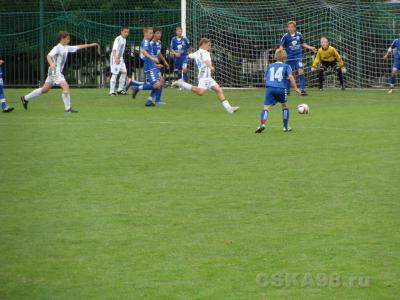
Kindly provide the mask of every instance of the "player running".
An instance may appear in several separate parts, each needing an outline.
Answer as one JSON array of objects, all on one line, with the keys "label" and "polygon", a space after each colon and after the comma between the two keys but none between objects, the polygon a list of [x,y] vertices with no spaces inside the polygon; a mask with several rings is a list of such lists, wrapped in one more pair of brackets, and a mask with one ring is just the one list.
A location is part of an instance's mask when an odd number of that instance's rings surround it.
[{"label": "player running", "polygon": [[177,80],[182,79],[186,82],[188,79],[188,74],[187,63],[188,53],[191,53],[192,51],[191,45],[189,41],[186,37],[182,35],[183,33],[182,29],[179,25],[176,29],[176,36],[172,38],[170,46],[171,52],[174,56],[174,70]]},{"label": "player running", "polygon": [[269,112],[276,103],[280,102],[282,106],[283,128],[284,133],[293,130],[288,126],[289,119],[289,107],[287,101],[287,86],[291,83],[297,93],[301,95],[301,91],[298,88],[294,79],[290,65],[284,63],[287,56],[286,51],[282,49],[276,49],[275,56],[276,62],[267,66],[265,73],[266,91],[263,110],[261,111],[260,126],[256,129],[255,133],[259,133],[264,132]]},{"label": "player running", "polygon": [[388,94],[392,94],[394,87],[396,83],[398,70],[400,69],[400,39],[395,39],[384,56],[385,61],[393,51],[393,56],[394,60],[391,72],[390,85],[389,89]]},{"label": "player running", "polygon": [[335,48],[330,45],[328,40],[326,37],[322,37],[320,41],[321,45],[313,62],[311,70],[316,72],[318,64],[320,64],[318,75],[319,81],[319,88],[321,92],[323,90],[324,76],[324,72],[330,68],[334,69],[337,73],[342,90],[345,90],[344,83],[344,74],[346,71],[343,60]]},{"label": "player running", "polygon": [[129,34],[129,28],[126,26],[122,26],[119,36],[115,38],[113,45],[112,50],[110,57],[110,67],[112,75],[110,81],[110,89],[109,96],[116,96],[115,89],[116,82],[117,80],[117,76],[120,74],[118,90],[117,89],[118,94],[126,95],[125,87],[127,76],[127,71],[123,56],[125,51],[126,41]]},{"label": "player running", "polygon": [[209,51],[211,47],[211,43],[209,39],[205,38],[202,38],[199,43],[199,50],[193,53],[189,54],[189,58],[194,59],[195,62],[198,69],[198,87],[194,86],[180,79],[172,83],[171,87],[179,87],[185,90],[188,90],[200,96],[204,95],[207,90],[211,90],[215,91],[217,95],[219,100],[225,109],[229,113],[233,113],[237,111],[240,107],[231,106],[229,102],[225,97],[222,88],[218,84],[212,77],[211,74],[215,69],[211,61],[211,57]]},{"label": "player running", "polygon": [[[301,34],[301,33],[296,31],[296,21],[288,21],[287,28],[288,32],[283,36],[281,40],[279,49],[285,49],[287,54],[287,59],[286,63],[291,66],[291,67],[294,72],[297,68],[300,83],[301,93],[302,96],[306,96],[307,94],[305,90],[306,84],[304,73],[304,66],[302,62],[302,47],[310,50],[316,53],[317,49],[305,43]],[[288,86],[288,93],[290,90],[290,86]]]},{"label": "player running", "polygon": [[[152,90],[153,94],[151,95],[156,95],[157,91],[161,86],[160,77],[160,73],[156,66],[159,62],[158,58],[152,55],[153,49],[151,42],[153,35],[153,27],[145,27],[143,31],[144,37],[143,41],[141,42],[140,57],[144,63],[144,71],[146,75],[147,82],[140,82],[130,79],[129,78],[127,88],[133,85],[133,90],[132,97],[135,98],[137,94],[140,90]],[[155,106],[155,104],[150,96],[146,101],[145,106],[150,107]]]},{"label": "player running", "polygon": [[4,62],[5,61],[0,59],[0,97],[2,109],[3,113],[8,113],[13,111],[15,109],[12,107],[7,106],[7,105],[3,89],[4,84],[3,81],[3,76],[2,65]]},{"label": "player running", "polygon": [[69,90],[69,86],[62,72],[67,59],[68,53],[72,53],[76,52],[81,49],[95,47],[100,46],[96,43],[79,45],[73,46],[69,46],[70,40],[70,34],[65,31],[60,31],[58,37],[59,43],[51,50],[47,56],[47,61],[49,65],[48,73],[48,77],[46,78],[45,83],[42,87],[34,90],[30,93],[26,95],[21,97],[21,102],[26,111],[28,106],[28,104],[33,98],[38,96],[49,91],[54,85],[59,85],[62,89],[62,99],[64,103],[65,108],[65,112],[74,113],[79,111],[72,109],[71,104]]},{"label": "player running", "polygon": [[162,48],[161,38],[162,34],[162,32],[160,28],[154,28],[153,31],[153,39],[151,42],[151,52],[152,56],[156,57],[159,61],[163,63],[163,64],[160,63],[156,64],[156,68],[159,70],[160,74],[160,83],[161,85],[159,89],[154,92],[152,91],[150,95],[152,101],[155,97],[155,104],[158,105],[162,104],[166,104],[166,102],[161,100],[161,95],[162,93],[165,80],[162,74],[161,75],[161,71],[164,66],[168,69],[170,67],[167,61],[161,52]]}]

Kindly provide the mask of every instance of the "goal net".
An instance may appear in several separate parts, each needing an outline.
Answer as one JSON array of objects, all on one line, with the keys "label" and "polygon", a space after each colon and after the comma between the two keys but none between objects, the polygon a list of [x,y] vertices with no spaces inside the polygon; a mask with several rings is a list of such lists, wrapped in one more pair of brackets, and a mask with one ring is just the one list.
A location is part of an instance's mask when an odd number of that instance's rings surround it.
[{"label": "goal net", "polygon": [[[209,37],[212,41],[213,47],[212,52],[217,71],[215,77],[225,87],[258,87],[263,85],[263,75],[265,66],[273,61],[273,53],[278,46],[281,38],[286,32],[287,22],[294,19],[297,23],[297,30],[302,33],[305,42],[318,48],[321,36],[328,37],[332,45],[337,49],[344,59],[347,70],[346,77],[346,85],[350,87],[382,87],[387,85],[392,60],[383,61],[383,55],[394,39],[400,38],[400,4],[393,3],[388,1],[357,1],[309,0],[305,1],[279,0],[264,1],[260,0],[243,1],[225,0],[193,0],[187,2],[187,13],[188,17],[187,32],[196,47],[200,37]],[[310,69],[314,55],[308,50],[303,50],[303,60],[308,86],[317,86],[317,74],[311,73]],[[327,73],[326,84],[330,86],[339,85],[336,75]]]}]

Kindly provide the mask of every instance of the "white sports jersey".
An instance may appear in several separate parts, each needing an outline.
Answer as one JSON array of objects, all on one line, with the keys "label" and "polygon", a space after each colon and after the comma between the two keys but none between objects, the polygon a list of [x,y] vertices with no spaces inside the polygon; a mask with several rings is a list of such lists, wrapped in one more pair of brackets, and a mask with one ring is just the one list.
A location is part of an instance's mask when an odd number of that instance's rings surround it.
[{"label": "white sports jersey", "polygon": [[49,54],[52,58],[56,66],[56,73],[62,73],[68,54],[68,53],[72,53],[77,51],[78,50],[78,46],[73,46],[58,44],[49,52]]},{"label": "white sports jersey", "polygon": [[208,68],[204,61],[209,61],[211,64],[211,58],[210,54],[207,50],[201,49],[199,49],[199,50],[193,53],[189,54],[190,58],[194,59],[195,62],[198,69],[198,79],[204,79],[211,78],[211,71],[209,67]]},{"label": "white sports jersey", "polygon": [[[115,49],[116,53],[116,56],[120,58],[121,61],[123,61],[123,56],[125,49],[126,43],[126,39],[119,35],[114,41],[112,50],[114,51]],[[111,61],[114,62],[113,55],[111,52]]]}]

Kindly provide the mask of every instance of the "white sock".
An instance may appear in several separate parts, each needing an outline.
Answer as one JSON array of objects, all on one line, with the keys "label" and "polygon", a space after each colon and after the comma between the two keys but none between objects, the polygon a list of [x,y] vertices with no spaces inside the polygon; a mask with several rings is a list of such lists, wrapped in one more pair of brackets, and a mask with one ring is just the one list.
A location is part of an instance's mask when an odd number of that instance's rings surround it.
[{"label": "white sock", "polygon": [[24,96],[26,98],[24,99],[28,101],[31,100],[33,98],[38,96],[42,94],[42,88],[39,88],[32,91],[32,92]]},{"label": "white sock", "polygon": [[229,100],[225,100],[221,102],[226,111],[229,111],[231,108],[231,106],[229,102],[227,101]]},{"label": "white sock", "polygon": [[110,80],[110,93],[114,93],[115,92],[115,88],[117,76],[116,74],[112,74],[112,76]]},{"label": "white sock", "polygon": [[192,85],[186,82],[181,82],[180,87],[185,90],[189,90],[189,92],[192,88]]},{"label": "white sock", "polygon": [[126,73],[121,73],[119,80],[119,84],[118,91],[126,90],[125,89],[125,87],[127,75]]},{"label": "white sock", "polygon": [[62,98],[64,103],[65,109],[66,111],[70,109],[71,107],[70,94],[68,93],[62,93]]}]

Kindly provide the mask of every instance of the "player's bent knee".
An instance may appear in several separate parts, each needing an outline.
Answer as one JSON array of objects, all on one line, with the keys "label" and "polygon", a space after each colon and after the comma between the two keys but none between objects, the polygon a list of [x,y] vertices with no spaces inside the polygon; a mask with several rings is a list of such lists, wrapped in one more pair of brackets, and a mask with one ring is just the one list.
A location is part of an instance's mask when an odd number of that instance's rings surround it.
[{"label": "player's bent knee", "polygon": [[160,89],[161,85],[160,81],[159,81],[153,85],[152,88],[153,89]]}]

